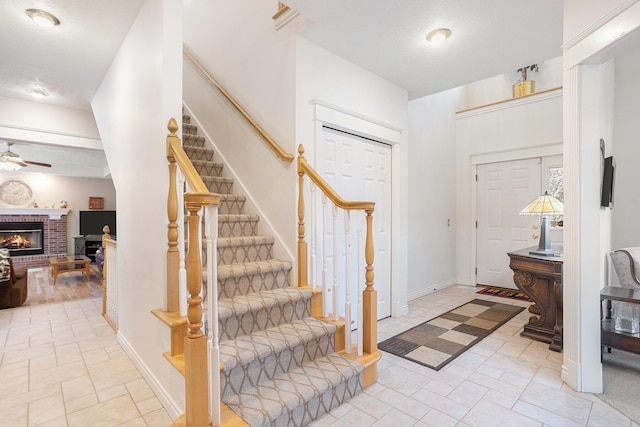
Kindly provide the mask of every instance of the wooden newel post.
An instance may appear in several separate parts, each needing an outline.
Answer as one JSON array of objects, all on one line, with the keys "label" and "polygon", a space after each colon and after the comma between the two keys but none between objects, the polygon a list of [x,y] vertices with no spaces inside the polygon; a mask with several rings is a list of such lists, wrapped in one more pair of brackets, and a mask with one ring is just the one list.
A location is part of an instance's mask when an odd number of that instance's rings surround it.
[{"label": "wooden newel post", "polygon": [[198,239],[200,224],[200,218],[199,214],[202,209],[202,202],[189,200],[198,199],[197,195],[185,193],[186,207],[189,213],[188,222],[189,243],[186,266],[187,268],[187,289],[188,293],[187,322],[188,332],[185,340],[184,357],[185,363],[186,411],[186,426],[208,426],[208,375],[207,352],[207,340],[203,330],[202,314],[203,314],[201,291],[202,285],[202,264]]},{"label": "wooden newel post", "polygon": [[298,158],[299,193],[298,208],[298,279],[298,287],[305,287],[308,285],[307,262],[307,244],[305,240],[305,225],[304,218],[305,214],[304,193],[304,172],[302,169],[302,164],[307,161],[304,157],[304,148],[301,143],[298,148],[299,157]]},{"label": "wooden newel post", "polygon": [[105,225],[103,228],[103,234],[101,244],[101,248],[103,259],[102,280],[103,290],[102,311],[103,316],[106,314],[107,292],[107,264],[106,245],[106,241],[111,239],[109,226]]},{"label": "wooden newel post", "polygon": [[179,280],[180,258],[178,247],[178,226],[177,222],[178,214],[178,197],[176,185],[176,179],[177,172],[176,161],[171,148],[171,143],[176,141],[179,145],[179,139],[176,134],[178,127],[177,123],[173,117],[168,122],[168,128],[170,132],[167,138],[166,154],[169,164],[169,184],[167,204],[168,227],[167,234],[168,243],[167,258],[167,287],[166,291],[167,299],[167,306],[166,311],[171,312],[179,311],[180,307],[179,296]]},{"label": "wooden newel post", "polygon": [[366,287],[363,293],[363,321],[364,325],[363,332],[363,351],[371,355],[377,351],[377,292],[374,288],[374,270],[373,266],[374,256],[373,233],[372,231],[373,209],[366,209],[366,232],[365,255],[366,264],[365,275],[365,283]]}]

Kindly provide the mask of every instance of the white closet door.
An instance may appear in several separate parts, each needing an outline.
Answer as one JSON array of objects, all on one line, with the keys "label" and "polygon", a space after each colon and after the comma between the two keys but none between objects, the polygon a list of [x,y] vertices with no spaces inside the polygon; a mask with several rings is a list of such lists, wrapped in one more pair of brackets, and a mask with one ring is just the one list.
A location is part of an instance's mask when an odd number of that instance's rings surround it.
[{"label": "white closet door", "polygon": [[[334,129],[323,127],[323,139],[317,148],[317,169],[326,181],[346,200],[374,201],[375,205],[373,217],[374,263],[374,286],[378,293],[378,319],[390,316],[391,268],[391,146]],[[357,230],[361,230],[362,259],[358,260],[360,270],[361,284],[357,284],[358,273],[354,267],[350,271],[352,319],[357,320],[356,314],[358,293],[364,288],[364,240],[366,236],[365,215],[354,210],[351,214],[351,234],[350,254],[351,260],[357,259]],[[344,275],[345,239],[343,231],[344,219],[340,211],[338,221],[338,229],[340,233],[337,238],[340,285],[344,284]],[[321,256],[321,241],[317,241],[316,283],[321,284],[322,261]],[[317,202],[318,221],[317,236],[322,236],[321,223],[321,214],[322,204]],[[333,275],[332,266],[333,260],[330,256],[328,260],[328,269],[327,280],[331,283]],[[342,287],[339,299],[340,303],[339,314],[344,312],[344,292]],[[331,249],[333,244],[333,234],[331,230],[327,242],[327,248]],[[329,208],[328,219],[331,224],[331,212]]]},{"label": "white closet door", "polygon": [[518,289],[513,282],[513,273],[509,266],[508,252],[532,246],[538,246],[540,216],[522,216],[518,213],[541,193],[541,162],[539,158],[478,165],[477,198],[477,268],[476,283],[507,288]]}]

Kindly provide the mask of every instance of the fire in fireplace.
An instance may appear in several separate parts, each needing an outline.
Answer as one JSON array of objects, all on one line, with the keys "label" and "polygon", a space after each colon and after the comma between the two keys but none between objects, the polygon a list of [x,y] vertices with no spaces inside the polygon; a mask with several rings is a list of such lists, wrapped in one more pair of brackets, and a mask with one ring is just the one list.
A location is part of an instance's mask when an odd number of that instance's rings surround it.
[{"label": "fire in fireplace", "polygon": [[44,231],[43,222],[0,222],[0,248],[8,248],[12,256],[34,255],[44,254]]}]

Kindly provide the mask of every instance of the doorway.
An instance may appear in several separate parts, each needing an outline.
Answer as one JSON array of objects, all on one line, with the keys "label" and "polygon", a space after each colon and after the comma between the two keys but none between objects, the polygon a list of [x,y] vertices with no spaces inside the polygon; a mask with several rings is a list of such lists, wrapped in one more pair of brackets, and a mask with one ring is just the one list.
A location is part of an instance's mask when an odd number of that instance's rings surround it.
[{"label": "doorway", "polygon": [[[476,284],[517,289],[513,281],[513,273],[509,266],[508,252],[538,245],[540,232],[540,216],[520,216],[518,212],[545,191],[563,200],[562,155],[540,157],[483,164],[477,165],[477,195]],[[553,245],[562,244],[562,227],[558,226],[562,218],[551,218],[550,240]]]},{"label": "doorway", "polygon": [[477,265],[476,284],[516,289],[513,279],[513,273],[509,267],[508,252],[535,245],[539,234],[539,216],[521,216],[517,213],[541,193],[541,158],[528,159],[478,165],[477,173],[478,198],[477,203]]},{"label": "doorway", "polygon": [[[378,319],[390,316],[391,312],[391,224],[392,152],[391,145],[323,125],[321,142],[317,147],[316,167],[321,175],[340,196],[347,200],[360,200],[376,202],[373,217],[373,228],[375,288],[378,294],[378,305],[377,309]],[[358,248],[358,227],[361,231],[361,242],[365,239],[364,214],[356,211],[351,213],[350,252],[351,260],[356,259]],[[344,276],[345,238],[342,226],[337,228],[341,234],[337,236],[339,273]],[[364,277],[361,271],[361,282],[358,286],[358,272],[352,268],[349,275],[352,298],[357,298],[358,293],[363,290]],[[322,261],[319,254],[314,271],[322,272]],[[355,300],[352,299],[352,319],[357,319]],[[321,220],[318,220],[316,235],[322,237]],[[322,204],[318,203],[317,218],[322,218]],[[316,253],[321,254],[321,242],[316,242]],[[342,294],[339,303],[343,308],[344,298]],[[333,259],[328,257],[327,264],[332,265]],[[321,283],[320,277],[317,273],[316,283]],[[340,212],[340,219],[342,225],[343,217]],[[332,242],[333,236],[326,236]],[[327,245],[330,249],[332,243]]]}]

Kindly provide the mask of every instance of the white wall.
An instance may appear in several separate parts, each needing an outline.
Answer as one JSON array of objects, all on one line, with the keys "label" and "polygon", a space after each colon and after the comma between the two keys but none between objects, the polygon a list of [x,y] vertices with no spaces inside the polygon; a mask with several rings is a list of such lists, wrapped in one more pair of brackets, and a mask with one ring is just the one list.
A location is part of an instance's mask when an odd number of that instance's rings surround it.
[{"label": "white wall", "polygon": [[414,100],[409,102],[409,156],[408,169],[412,171],[409,183],[409,191],[408,227],[411,231],[408,237],[408,299],[410,300],[455,283],[456,275],[456,173],[456,112],[459,108],[464,88],[458,88]]},{"label": "white wall", "polygon": [[557,91],[514,100],[494,106],[490,106],[458,114],[456,124],[456,169],[457,173],[456,246],[456,276],[459,284],[476,285],[472,270],[475,265],[475,232],[473,227],[475,219],[474,193],[475,183],[472,178],[475,174],[475,164],[557,154],[561,153],[562,141],[562,91]]},{"label": "white wall", "polygon": [[[606,133],[612,142],[611,149],[615,150],[617,140],[613,142],[613,110],[614,74],[613,65],[605,62],[625,53],[637,50],[637,29],[640,25],[640,4],[636,1],[620,1],[610,2],[569,0],[565,2],[564,26],[565,30],[564,49],[564,132],[565,212],[563,286],[564,314],[564,338],[562,379],[577,391],[602,392],[602,367],[598,353],[600,340],[599,333],[599,291],[606,273],[604,255],[611,240],[611,229],[605,229],[611,220],[609,211],[599,208],[599,176],[593,170],[599,170],[600,154],[593,140]],[[595,129],[598,135],[584,132]],[[594,108],[593,101],[603,105]],[[608,13],[614,5],[619,7]]]},{"label": "white wall", "polygon": [[0,98],[0,126],[4,126],[64,134],[82,137],[99,139],[99,135],[92,112],[88,110],[80,110],[46,105],[38,103],[8,98]]},{"label": "white wall", "polygon": [[623,0],[609,0],[605,1],[595,0],[591,1],[579,0],[564,0],[564,12],[565,16],[563,30],[564,35],[563,39],[565,44],[570,42],[577,41],[582,39],[600,25],[619,13],[630,5],[635,1]]},{"label": "white wall", "polygon": [[168,174],[165,153],[167,123],[170,117],[181,118],[181,82],[182,1],[178,0],[148,0],[143,6],[94,98],[92,105],[111,169],[117,196],[118,216],[118,241],[119,327],[118,338],[163,400],[171,415],[176,416],[184,405],[184,379],[161,355],[170,348],[170,330],[150,313],[152,309],[165,307],[167,211]]},{"label": "white wall", "polygon": [[393,171],[392,196],[393,221],[392,226],[392,297],[391,312],[395,317],[407,311],[407,249],[408,153],[408,95],[407,91],[353,64],[298,36],[296,50],[296,141],[305,145],[305,155],[314,166],[313,149],[317,137],[321,119],[326,123],[361,134],[384,138],[394,144],[392,150],[392,167]]},{"label": "white wall", "polygon": [[67,200],[67,207],[71,209],[67,215],[67,250],[69,254],[74,254],[73,237],[79,236],[79,210],[88,210],[88,197],[104,197],[104,210],[116,210],[116,196],[114,187],[111,179],[90,178],[77,178],[26,172],[13,173],[9,172],[0,172],[0,182],[10,179],[18,179],[28,184],[32,189],[35,203],[42,208],[48,207],[52,204],[57,208],[62,200]]},{"label": "white wall", "polygon": [[[278,1],[253,0],[240,2],[216,1],[188,2],[185,6],[185,44],[203,66],[286,152],[295,154],[297,145],[295,130],[295,34],[308,23],[300,16],[278,31],[272,18],[278,9]],[[229,169],[235,173],[236,183],[235,190],[250,197],[248,212],[253,204],[261,216],[260,231],[265,234],[271,232],[281,239],[282,248],[275,247],[275,256],[289,258],[295,253],[297,214],[295,203],[296,185],[296,164],[282,162],[212,88],[187,64],[185,68],[184,103],[197,118],[202,128],[199,132],[209,135]]]},{"label": "white wall", "polygon": [[[521,74],[514,70],[510,72],[468,84],[464,86],[464,96],[457,107],[461,110],[480,106],[512,98],[513,93],[512,88],[513,84],[519,80]],[[528,80],[535,80],[535,88],[536,92],[557,88],[562,86],[562,57],[557,57],[539,63],[539,72],[528,72]]]},{"label": "white wall", "polygon": [[612,225],[611,248],[617,248],[636,246],[640,246],[640,225],[638,218],[640,211],[640,168],[638,164],[640,160],[640,121],[637,117],[637,107],[640,96],[640,84],[637,79],[640,72],[640,48],[639,50],[616,57],[615,84],[615,112],[614,121],[615,133],[613,137],[615,144],[612,153],[616,162],[616,175],[614,201],[614,207],[612,211]]}]

